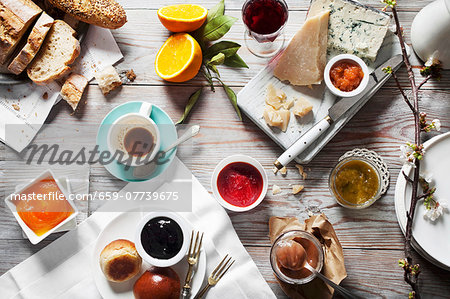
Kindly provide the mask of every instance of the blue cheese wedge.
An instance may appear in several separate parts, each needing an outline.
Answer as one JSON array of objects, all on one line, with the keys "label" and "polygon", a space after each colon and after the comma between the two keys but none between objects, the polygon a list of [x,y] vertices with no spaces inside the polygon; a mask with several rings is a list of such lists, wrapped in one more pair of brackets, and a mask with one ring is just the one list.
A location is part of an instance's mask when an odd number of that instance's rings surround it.
[{"label": "blue cheese wedge", "polygon": [[308,14],[308,18],[318,15],[321,11],[330,10],[328,33],[328,50],[353,54],[371,61],[374,61],[381,46],[389,26],[390,22],[390,16],[386,13],[350,0],[312,0]]}]

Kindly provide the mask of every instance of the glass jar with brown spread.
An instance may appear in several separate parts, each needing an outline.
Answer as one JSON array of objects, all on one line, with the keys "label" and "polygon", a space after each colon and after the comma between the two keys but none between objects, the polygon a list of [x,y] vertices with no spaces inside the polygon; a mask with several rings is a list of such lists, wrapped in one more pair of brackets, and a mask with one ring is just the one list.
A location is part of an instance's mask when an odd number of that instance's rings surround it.
[{"label": "glass jar with brown spread", "polygon": [[[311,281],[315,278],[315,275],[308,270],[301,266],[305,260],[307,262],[313,267],[320,272],[323,266],[324,256],[322,246],[318,240],[311,234],[305,231],[299,230],[292,230],[282,234],[276,239],[271,248],[270,257],[271,266],[277,278],[286,283],[293,284],[305,284]],[[299,256],[296,252],[295,247],[301,245],[304,250],[303,252],[304,256]]]}]

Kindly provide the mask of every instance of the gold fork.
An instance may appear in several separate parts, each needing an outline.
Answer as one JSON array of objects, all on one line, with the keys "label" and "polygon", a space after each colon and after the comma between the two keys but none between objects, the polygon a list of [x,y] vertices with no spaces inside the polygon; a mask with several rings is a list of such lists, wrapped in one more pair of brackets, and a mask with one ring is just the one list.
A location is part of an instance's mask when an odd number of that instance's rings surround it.
[{"label": "gold fork", "polygon": [[232,260],[231,255],[228,259],[228,253],[214,270],[208,278],[208,284],[193,298],[195,299],[199,299],[203,297],[210,287],[211,287],[216,285],[223,276],[235,262],[235,260],[231,261]]},{"label": "gold fork", "polygon": [[182,298],[186,298],[189,296],[191,287],[190,286],[191,281],[193,276],[193,271],[192,273],[193,266],[197,264],[201,249],[203,237],[203,233],[201,234],[200,241],[199,240],[199,232],[197,232],[194,245],[192,248],[194,236],[194,229],[191,234],[191,238],[190,243],[188,255],[188,270],[183,288],[182,294]]}]

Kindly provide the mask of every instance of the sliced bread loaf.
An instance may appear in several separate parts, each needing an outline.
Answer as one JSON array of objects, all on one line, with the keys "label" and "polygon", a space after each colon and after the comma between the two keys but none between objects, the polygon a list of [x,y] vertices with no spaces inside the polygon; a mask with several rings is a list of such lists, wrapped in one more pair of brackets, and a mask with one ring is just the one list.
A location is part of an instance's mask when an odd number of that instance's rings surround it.
[{"label": "sliced bread loaf", "polygon": [[0,0],[0,64],[4,64],[12,53],[26,31],[36,18],[42,11],[39,7],[30,0]]},{"label": "sliced bread loaf", "polygon": [[28,77],[37,84],[46,84],[52,81],[60,78],[70,71],[69,65],[73,63],[80,53],[80,46],[78,40],[74,37],[76,33],[68,24],[61,20],[56,20],[50,30],[41,49],[35,58],[29,66],[27,70]]},{"label": "sliced bread loaf", "polygon": [[8,67],[11,72],[17,75],[23,72],[26,68],[31,62],[38,52],[42,45],[46,36],[52,25],[54,21],[52,17],[43,12],[37,21],[30,34],[28,37],[26,45],[24,46],[18,54],[13,60]]},{"label": "sliced bread loaf", "polygon": [[66,80],[62,88],[60,93],[62,97],[72,108],[75,111],[82,97],[85,88],[86,88],[88,81],[84,76],[76,74],[71,74]]}]

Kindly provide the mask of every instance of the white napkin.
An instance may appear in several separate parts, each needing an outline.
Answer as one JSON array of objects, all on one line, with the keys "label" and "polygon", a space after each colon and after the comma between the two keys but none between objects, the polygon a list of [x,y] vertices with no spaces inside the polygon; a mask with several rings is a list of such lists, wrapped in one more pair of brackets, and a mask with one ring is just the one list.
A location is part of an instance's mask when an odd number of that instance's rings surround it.
[{"label": "white napkin", "polygon": [[[97,237],[103,228],[115,217],[121,213],[111,212],[100,212],[106,208],[102,207],[99,211],[95,213],[74,230],[66,234],[0,277],[0,292],[3,298],[102,298],[95,286],[91,269],[95,242]],[[225,254],[229,254],[237,261],[217,285],[207,293],[207,298],[253,298],[257,299],[276,298],[240,241],[225,210],[217,203],[201,185],[196,178],[192,176],[193,212],[183,214],[194,226],[198,230],[203,231],[212,240],[213,246],[205,248],[207,253],[207,276],[212,271]],[[162,179],[150,182],[128,184],[122,191],[156,191],[166,180],[165,188],[173,181],[191,174],[189,170],[177,157],[171,166],[164,174]]]},{"label": "white napkin", "polygon": [[[0,134],[0,140],[19,152],[27,146],[38,132],[42,125],[45,121],[53,105],[58,102],[61,98],[59,94],[61,88],[58,83],[54,82],[43,86],[39,86],[30,82],[22,84],[6,86],[1,86],[0,91]],[[81,53],[74,66],[73,71],[84,76],[90,81],[94,76],[95,71],[109,65],[113,65],[123,57],[118,47],[110,30],[91,25],[88,30],[86,38],[82,45]]]}]

